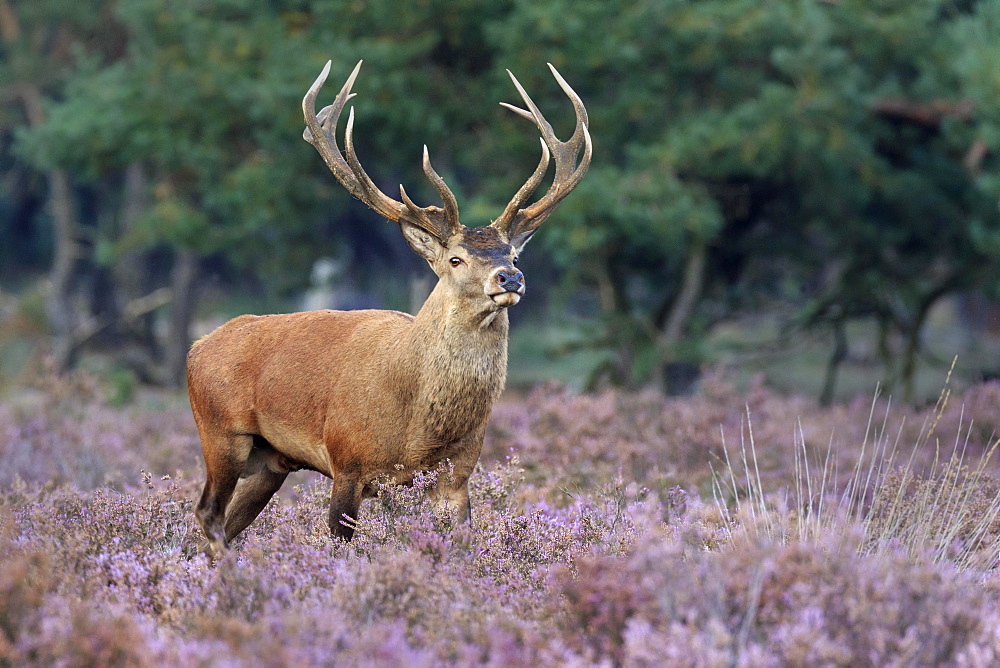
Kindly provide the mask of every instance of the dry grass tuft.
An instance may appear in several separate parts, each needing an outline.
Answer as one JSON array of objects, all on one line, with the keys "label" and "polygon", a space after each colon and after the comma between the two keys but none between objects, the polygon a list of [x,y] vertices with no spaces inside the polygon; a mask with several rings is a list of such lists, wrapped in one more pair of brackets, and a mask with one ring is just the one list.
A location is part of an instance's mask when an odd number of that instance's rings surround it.
[{"label": "dry grass tuft", "polygon": [[326,526],[329,481],[300,474],[215,567],[196,551],[200,533],[190,510],[202,476],[193,422],[183,404],[122,408],[108,406],[92,379],[48,379],[32,398],[0,407],[0,665],[242,665],[337,664],[476,665],[799,665],[803,664],[992,665],[1000,661],[1000,580],[997,576],[1000,482],[994,457],[1000,386],[987,384],[926,409],[895,407],[879,397],[822,410],[804,399],[780,397],[758,383],[743,392],[721,376],[711,376],[695,396],[671,400],[652,393],[579,395],[557,387],[541,387],[524,401],[498,406],[481,465],[471,482],[475,522],[457,526],[434,512],[422,491],[447,469],[421,475],[410,489],[383,484],[379,496],[363,506],[354,543],[332,541]]}]

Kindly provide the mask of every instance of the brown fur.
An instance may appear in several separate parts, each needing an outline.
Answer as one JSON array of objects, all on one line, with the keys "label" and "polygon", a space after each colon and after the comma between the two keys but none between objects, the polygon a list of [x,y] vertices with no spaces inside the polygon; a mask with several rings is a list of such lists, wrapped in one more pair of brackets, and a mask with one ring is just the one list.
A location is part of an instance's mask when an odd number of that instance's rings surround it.
[{"label": "brown fur", "polygon": [[[467,481],[477,460],[492,406],[502,391],[506,374],[508,321],[506,309],[492,299],[497,271],[513,272],[514,248],[492,244],[487,254],[473,235],[462,233],[438,253],[432,265],[442,278],[416,317],[394,311],[322,311],[234,318],[194,344],[188,356],[188,392],[202,441],[208,477],[197,515],[214,550],[218,550],[254,520],[289,472],[305,467],[334,478],[330,523],[334,533],[349,539],[353,529],[341,523],[344,514],[355,519],[361,499],[372,492],[371,481],[384,474],[406,483],[415,471],[432,468],[447,457],[455,473],[440,483],[434,495],[455,507],[463,518],[469,515]],[[456,255],[464,260],[458,269],[448,262]]]},{"label": "brown fur", "polygon": [[[392,311],[320,311],[264,316],[243,315],[230,321],[194,344],[188,356],[188,390],[206,464],[206,484],[195,513],[215,554],[255,519],[291,471],[308,468],[333,478],[329,523],[334,534],[350,540],[354,530],[343,518],[356,519],[361,499],[374,493],[373,480],[385,474],[405,484],[415,473],[450,459],[454,471],[439,480],[431,496],[470,518],[467,482],[478,458],[491,409],[503,389],[506,374],[508,323],[506,308],[517,303],[524,293],[523,274],[516,269],[516,256],[534,232],[587,171],[592,150],[583,103],[550,64],[553,75],[573,103],[578,125],[569,141],[560,143],[518,82],[510,75],[530,111],[504,105],[534,122],[543,137],[542,161],[498,219],[488,226],[469,229],[460,224],[455,196],[433,169],[425,146],[424,171],[445,206],[417,207],[400,187],[401,202],[384,195],[365,173],[352,148],[353,114],[348,120],[344,155],[335,140],[338,119],[360,68],[360,61],[330,106],[315,114],[315,101],[331,67],[329,62],[303,99],[304,138],[315,146],[340,184],[381,215],[398,223],[409,246],[428,262],[440,280],[416,317]],[[533,204],[524,206],[546,173],[550,154],[556,159],[555,176],[547,194]]]}]

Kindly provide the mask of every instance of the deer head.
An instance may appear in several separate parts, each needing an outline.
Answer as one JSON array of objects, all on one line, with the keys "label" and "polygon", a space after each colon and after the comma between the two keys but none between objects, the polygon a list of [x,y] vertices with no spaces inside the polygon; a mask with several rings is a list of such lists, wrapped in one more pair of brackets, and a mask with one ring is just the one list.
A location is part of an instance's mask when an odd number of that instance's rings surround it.
[{"label": "deer head", "polygon": [[[572,102],[576,115],[576,129],[568,141],[559,141],[548,123],[512,73],[508,72],[527,109],[501,103],[505,107],[534,123],[541,133],[541,159],[533,174],[514,196],[497,219],[487,226],[468,228],[460,223],[458,204],[451,190],[432,166],[426,145],[423,152],[423,171],[443,201],[443,206],[417,206],[400,184],[400,200],[393,199],[381,191],[363,169],[355,152],[353,139],[354,111],[352,106],[347,120],[343,153],[337,144],[336,129],[344,105],[354,95],[351,90],[362,64],[360,60],[332,104],[315,113],[316,98],[327,78],[331,65],[329,60],[303,99],[303,111],[307,126],[302,137],[314,146],[336,178],[348,191],[386,219],[397,222],[409,246],[428,262],[440,280],[438,287],[458,297],[479,299],[488,310],[501,309],[517,304],[525,289],[524,275],[516,268],[518,255],[532,235],[583,177],[590,163],[592,152],[587,113],[582,101],[551,64],[550,68],[557,82]],[[532,204],[527,204],[545,176],[551,157],[555,162],[554,180],[544,196]]]},{"label": "deer head", "polygon": [[[503,105],[533,122],[540,131],[542,155],[537,168],[495,221],[485,227],[467,228],[460,224],[455,196],[432,167],[425,146],[422,169],[443,200],[443,207],[415,205],[401,185],[399,201],[383,193],[361,167],[353,144],[353,109],[346,124],[344,152],[336,145],[336,126],[360,67],[360,61],[331,105],[315,115],[315,100],[330,70],[329,61],[304,98],[305,140],[313,144],[342,185],[379,214],[398,223],[410,247],[430,264],[440,281],[416,316],[381,310],[342,311],[326,310],[266,316],[245,315],[229,321],[195,343],[188,356],[188,390],[206,462],[206,485],[195,512],[208,540],[206,549],[217,555],[260,513],[291,471],[307,467],[333,478],[329,523],[334,534],[350,540],[354,530],[343,518],[356,518],[362,499],[376,494],[373,481],[385,474],[404,484],[419,470],[431,469],[447,458],[451,475],[439,480],[431,495],[468,520],[471,512],[467,482],[477,462],[490,412],[503,389],[507,362],[507,308],[517,303],[524,292],[524,276],[516,267],[518,253],[563,198],[579,183],[590,162],[592,150],[583,103],[553,67],[552,73],[576,109],[577,126],[570,140],[561,142],[512,74],[527,109]],[[528,205],[553,157],[555,161],[554,181],[545,196]]]}]

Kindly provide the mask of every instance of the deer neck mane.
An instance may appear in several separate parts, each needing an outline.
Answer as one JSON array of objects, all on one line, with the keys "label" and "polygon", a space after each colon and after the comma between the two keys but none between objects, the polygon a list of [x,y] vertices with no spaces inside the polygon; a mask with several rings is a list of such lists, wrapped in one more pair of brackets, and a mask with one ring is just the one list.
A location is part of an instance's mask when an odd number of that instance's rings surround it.
[{"label": "deer neck mane", "polygon": [[451,299],[438,285],[415,317],[407,337],[412,353],[413,371],[419,373],[415,399],[418,406],[422,407],[424,424],[438,438],[445,441],[454,440],[471,430],[485,425],[493,405],[502,392],[506,381],[509,321],[506,309],[470,310],[468,302]]},{"label": "deer neck mane", "polygon": [[494,307],[490,304],[473,306],[470,300],[457,299],[447,293],[439,283],[415,317],[409,335],[409,344],[415,348],[414,360],[421,360],[425,374],[433,376],[439,372],[448,376],[463,376],[470,375],[493,378],[498,371],[502,378],[506,374],[509,321],[506,309]]}]

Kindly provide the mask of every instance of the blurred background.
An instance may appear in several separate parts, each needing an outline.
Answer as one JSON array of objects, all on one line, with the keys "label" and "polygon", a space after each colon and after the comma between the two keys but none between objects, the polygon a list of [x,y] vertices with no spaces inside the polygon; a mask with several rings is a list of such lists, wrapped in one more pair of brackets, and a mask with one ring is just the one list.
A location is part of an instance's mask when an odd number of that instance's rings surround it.
[{"label": "blurred background", "polygon": [[908,401],[936,395],[956,355],[953,383],[968,384],[1000,373],[1000,0],[639,0],[625,4],[600,0],[329,0],[0,0],[0,390],[12,391],[42,367],[91,369],[111,379],[123,402],[137,386],[178,386],[190,342],[233,315],[330,307],[418,309],[434,278],[392,225],[350,198],[302,136],[301,98],[328,58],[334,63],[319,105],[328,104],[359,58],[366,60],[355,89],[356,143],[364,168],[387,193],[403,182],[418,204],[439,203],[419,167],[423,143],[458,198],[466,226],[489,223],[530,175],[539,158],[537,131],[497,103],[519,101],[504,68],[514,72],[563,139],[573,130],[573,110],[544,64],[552,62],[582,97],[589,109],[595,156],[588,176],[537,234],[522,258],[529,294],[513,312],[510,384],[516,391],[552,379],[580,389],[655,386],[670,394],[687,392],[705,368],[721,366],[744,378],[760,374],[778,390],[809,393],[824,403],[881,387]]}]

